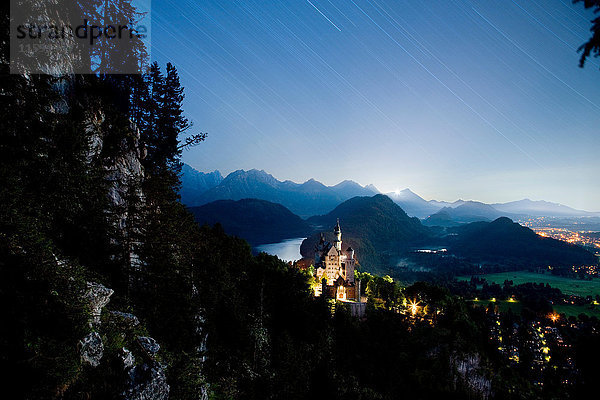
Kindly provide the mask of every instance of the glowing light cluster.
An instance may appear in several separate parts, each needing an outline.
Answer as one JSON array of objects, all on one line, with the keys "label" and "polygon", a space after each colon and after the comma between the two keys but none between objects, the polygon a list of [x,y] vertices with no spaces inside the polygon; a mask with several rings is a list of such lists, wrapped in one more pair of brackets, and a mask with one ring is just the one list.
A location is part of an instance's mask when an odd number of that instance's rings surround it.
[{"label": "glowing light cluster", "polygon": [[421,308],[421,306],[419,306],[420,302],[419,300],[418,302],[415,300],[411,300],[408,304],[408,309],[409,307],[412,316],[414,316],[418,313]]}]

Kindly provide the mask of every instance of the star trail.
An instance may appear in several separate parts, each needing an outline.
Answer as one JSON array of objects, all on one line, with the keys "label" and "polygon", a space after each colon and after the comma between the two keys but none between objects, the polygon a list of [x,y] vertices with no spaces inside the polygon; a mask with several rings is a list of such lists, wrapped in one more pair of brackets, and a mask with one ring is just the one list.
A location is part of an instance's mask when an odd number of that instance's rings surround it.
[{"label": "star trail", "polygon": [[383,192],[408,187],[428,199],[452,200],[465,198],[489,202],[509,201],[524,198],[543,199],[591,210],[600,210],[599,160],[600,76],[598,59],[590,59],[584,69],[578,68],[579,48],[589,37],[593,13],[567,0],[543,0],[417,2],[406,0],[280,0],[152,1],[152,57],[162,65],[169,61],[177,67],[186,90],[185,111],[198,130],[210,133],[206,142],[184,154],[184,161],[202,171],[218,169],[225,174],[237,169],[263,169],[278,178],[302,182],[312,177],[329,185],[347,179],[377,186]]}]

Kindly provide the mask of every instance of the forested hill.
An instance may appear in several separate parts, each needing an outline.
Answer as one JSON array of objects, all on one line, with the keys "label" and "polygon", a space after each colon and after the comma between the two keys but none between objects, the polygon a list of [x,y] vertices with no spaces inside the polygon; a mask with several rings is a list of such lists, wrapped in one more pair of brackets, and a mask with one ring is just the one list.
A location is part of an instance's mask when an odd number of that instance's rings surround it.
[{"label": "forested hill", "polygon": [[253,245],[277,242],[287,238],[304,237],[313,231],[308,223],[281,205],[258,199],[243,199],[238,201],[228,200],[217,201],[198,207],[191,207],[190,210],[199,224],[206,224],[213,225],[219,222],[227,233],[244,239]]},{"label": "forested hill", "polygon": [[[417,218],[411,218],[396,204],[386,195],[379,194],[371,197],[356,197],[346,201],[326,215],[311,217],[307,221],[316,227],[318,231],[324,231],[329,236],[338,218],[342,229],[342,238],[345,247],[349,245],[353,247],[362,266],[372,271],[377,271],[388,264],[388,257],[428,239],[430,235],[428,228],[424,227]],[[304,241],[301,247],[301,252],[304,257],[314,257],[313,249],[319,238],[320,234],[316,233]],[[333,238],[328,236],[329,241]]]},{"label": "forested hill", "polygon": [[526,266],[563,266],[570,267],[574,265],[594,265],[598,262],[593,254],[579,246],[550,238],[540,236],[530,229],[512,221],[508,218],[502,217],[490,222],[477,222],[462,226],[448,229],[454,235],[450,237],[449,245],[452,251],[459,255],[479,260],[508,261]]},{"label": "forested hill", "polygon": [[422,226],[418,218],[410,217],[386,195],[379,194],[371,197],[355,197],[344,202],[327,214],[320,216],[314,216],[306,220],[311,224],[323,227],[334,226],[338,217],[343,227],[343,233],[351,236],[356,234],[383,242],[411,241],[427,235],[429,230]]}]

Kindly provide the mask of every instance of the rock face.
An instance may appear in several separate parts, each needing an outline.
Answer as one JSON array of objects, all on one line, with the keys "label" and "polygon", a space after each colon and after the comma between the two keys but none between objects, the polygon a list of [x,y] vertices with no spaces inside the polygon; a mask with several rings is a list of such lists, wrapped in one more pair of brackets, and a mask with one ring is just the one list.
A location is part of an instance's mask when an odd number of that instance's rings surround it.
[{"label": "rock face", "polygon": [[87,363],[93,367],[97,367],[100,363],[101,359],[103,355],[104,347],[100,335],[96,332],[92,332],[79,341],[78,346],[80,353],[82,363]]},{"label": "rock face", "polygon": [[141,268],[141,261],[135,249],[139,243],[135,243],[127,233],[127,227],[133,224],[132,219],[136,217],[128,213],[127,209],[130,203],[137,204],[143,204],[145,200],[141,185],[144,173],[141,160],[145,157],[145,150],[140,143],[140,132],[134,124],[130,125],[131,135],[128,139],[123,140],[120,147],[121,155],[114,159],[114,163],[106,168],[106,179],[109,183],[108,195],[113,213],[113,224],[125,235],[121,239],[115,240],[115,244],[127,247],[125,262],[134,270]]},{"label": "rock face", "polygon": [[155,354],[160,350],[160,346],[156,340],[150,337],[141,337],[141,336],[137,338],[139,343],[144,350],[150,355],[154,355]]},{"label": "rock face", "polygon": [[122,348],[121,353],[121,358],[124,370],[128,372],[128,382],[126,391],[122,394],[125,400],[164,400],[168,399],[170,388],[168,384],[163,366],[154,360],[155,354],[160,350],[160,346],[156,340],[150,337],[139,336],[137,340],[142,349],[147,353],[149,361],[140,365],[134,366],[135,360],[132,354],[129,350]]},{"label": "rock face", "polygon": [[130,328],[132,328],[138,325],[139,325],[139,319],[134,315],[130,313],[128,313],[117,311],[110,311],[110,314],[111,318],[115,320],[123,323],[129,327]]},{"label": "rock face", "polygon": [[194,317],[195,332],[198,338],[200,338],[199,344],[200,345],[196,347],[196,351],[200,356],[203,364],[206,360],[206,355],[207,347],[206,345],[208,337],[208,334],[204,332],[204,326],[205,320],[204,315],[204,310],[199,310]]},{"label": "rock face", "polygon": [[481,357],[477,354],[470,354],[459,357],[457,356],[451,358],[451,363],[457,374],[455,381],[455,385],[459,381],[474,394],[475,394],[480,398],[486,400],[491,397],[491,382],[481,371]]},{"label": "rock face", "polygon": [[[85,133],[89,140],[88,163],[101,163],[105,169],[104,177],[108,185],[107,197],[110,203],[107,212],[108,221],[120,233],[111,238],[111,242],[117,249],[112,257],[121,261],[134,271],[141,267],[142,263],[136,251],[137,246],[134,222],[138,217],[130,206],[143,207],[145,201],[142,185],[144,174],[142,162],[146,154],[140,140],[140,132],[133,124],[129,127],[130,134],[114,147],[105,150],[105,139],[113,127],[102,110],[97,110],[95,114],[90,114]],[[82,296],[91,313],[90,325],[108,335],[115,334],[127,339],[126,347],[117,348],[115,353],[104,349],[101,336],[94,331],[79,342],[82,363],[95,367],[99,365],[104,353],[105,361],[120,363],[127,383],[121,389],[121,397],[126,400],[167,400],[170,390],[164,367],[155,358],[161,347],[157,341],[147,336],[138,336],[136,340],[140,348],[130,341],[133,328],[140,326],[140,321],[134,314],[118,311],[109,311],[107,326],[100,326],[102,309],[109,303],[113,290],[97,283],[88,282],[86,291]],[[202,399],[207,399],[207,389],[197,395]],[[200,327],[204,321],[201,317],[197,322]],[[200,348],[205,352],[205,340]],[[130,274],[129,285],[134,283]],[[199,336],[206,337],[199,331]]]},{"label": "rock face", "polygon": [[83,296],[83,298],[88,304],[92,317],[90,324],[96,324],[96,325],[100,323],[100,317],[102,309],[110,301],[110,297],[114,292],[113,290],[106,287],[100,284],[92,282],[87,282],[87,289]]},{"label": "rock face", "polygon": [[129,373],[129,387],[123,396],[127,400],[164,400],[168,399],[170,387],[167,383],[166,376],[162,367],[156,363],[150,364],[143,364],[132,368]]},{"label": "rock face", "polygon": [[[128,137],[123,139],[119,146],[119,154],[104,160],[106,172],[105,179],[110,183],[108,196],[113,206],[117,207],[126,205],[127,192],[143,179],[143,169],[141,161],[145,156],[145,151],[143,147],[140,143],[140,131],[132,122],[129,127],[130,133]],[[107,130],[111,129],[110,123],[107,122],[105,112],[98,110],[94,113],[90,113],[87,118],[87,122],[84,129],[89,142],[87,157],[88,163],[92,163],[96,158],[103,157],[104,139],[107,134]],[[140,188],[135,188],[136,195],[142,196],[142,192]]]},{"label": "rock face", "polygon": [[144,196],[141,186],[144,174],[142,161],[145,156],[146,151],[140,141],[140,131],[132,122],[129,127],[129,134],[121,140],[116,149],[105,150],[105,139],[114,127],[102,110],[97,110],[88,114],[85,130],[89,143],[87,155],[87,162],[91,164],[100,162],[104,166],[105,172],[104,178],[108,184],[107,196],[110,204],[107,214],[111,222],[121,235],[111,238],[112,243],[121,247],[126,251],[116,251],[113,257],[120,258],[132,268],[136,269],[140,267],[141,262],[135,250],[136,244],[126,228],[131,228],[135,216],[127,208],[132,204],[144,204]]},{"label": "rock face", "polygon": [[123,368],[126,370],[132,368],[135,362],[135,359],[133,355],[129,350],[124,347],[121,350],[121,360],[123,363]]},{"label": "rock face", "polygon": [[[130,141],[124,140],[121,146],[123,153],[120,157],[116,158],[114,164],[108,167],[106,177],[107,181],[111,182],[108,195],[111,201],[114,206],[125,206],[128,191],[140,183],[143,177],[143,168],[141,162],[143,155],[143,150],[139,144],[140,132],[135,126],[131,126],[131,131],[134,132]],[[136,188],[136,196],[143,197],[141,189]],[[122,216],[126,219],[126,214]]]}]

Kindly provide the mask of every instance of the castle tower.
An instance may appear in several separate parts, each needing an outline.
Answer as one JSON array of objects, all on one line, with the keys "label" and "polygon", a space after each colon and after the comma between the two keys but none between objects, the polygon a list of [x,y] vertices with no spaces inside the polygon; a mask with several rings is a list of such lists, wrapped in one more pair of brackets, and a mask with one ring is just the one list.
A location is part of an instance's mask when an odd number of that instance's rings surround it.
[{"label": "castle tower", "polygon": [[341,228],[339,223],[339,219],[337,219],[337,221],[336,225],[334,229],[334,233],[336,237],[335,242],[335,248],[339,251],[337,252],[341,252],[342,246],[341,248],[342,243],[341,238]]}]

